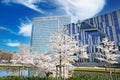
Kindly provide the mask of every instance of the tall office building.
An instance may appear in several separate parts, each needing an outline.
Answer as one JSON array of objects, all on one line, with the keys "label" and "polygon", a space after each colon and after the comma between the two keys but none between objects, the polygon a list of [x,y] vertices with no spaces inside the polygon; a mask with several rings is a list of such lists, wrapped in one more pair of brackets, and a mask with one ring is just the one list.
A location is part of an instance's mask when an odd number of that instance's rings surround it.
[{"label": "tall office building", "polygon": [[31,42],[31,46],[33,51],[42,52],[44,52],[48,50],[49,48],[49,44],[48,46],[49,42],[49,37],[51,33],[54,33],[58,31],[58,29],[63,28],[65,24],[66,25],[71,23],[71,18],[68,16],[52,16],[50,17],[37,17],[33,19],[32,33]]},{"label": "tall office building", "polygon": [[69,24],[66,26],[68,31],[68,34],[77,34],[79,35],[75,36],[76,40],[80,41],[79,42],[79,44],[88,44],[89,46],[87,50],[89,51],[87,51],[89,54],[89,60],[90,62],[94,62],[94,55],[96,52],[100,52],[100,49],[97,49],[96,46],[97,45],[101,43],[102,38],[107,37],[110,39],[108,40],[115,41],[115,47],[116,47],[120,46],[120,10],[119,10],[106,14],[96,17],[89,19],[86,20],[80,23],[76,23],[75,25],[75,23]]}]

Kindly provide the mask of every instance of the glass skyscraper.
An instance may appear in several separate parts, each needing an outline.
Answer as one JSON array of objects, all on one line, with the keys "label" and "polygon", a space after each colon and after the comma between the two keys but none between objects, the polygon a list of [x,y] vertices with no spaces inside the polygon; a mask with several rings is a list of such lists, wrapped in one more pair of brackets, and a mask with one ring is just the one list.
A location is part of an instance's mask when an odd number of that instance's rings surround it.
[{"label": "glass skyscraper", "polygon": [[70,16],[51,16],[49,17],[37,17],[33,19],[32,33],[31,42],[31,46],[33,51],[40,52],[44,52],[48,50],[49,48],[49,44],[48,46],[49,42],[49,37],[51,33],[54,33],[58,31],[58,29],[63,28],[65,24],[66,25],[71,23],[71,19]]}]

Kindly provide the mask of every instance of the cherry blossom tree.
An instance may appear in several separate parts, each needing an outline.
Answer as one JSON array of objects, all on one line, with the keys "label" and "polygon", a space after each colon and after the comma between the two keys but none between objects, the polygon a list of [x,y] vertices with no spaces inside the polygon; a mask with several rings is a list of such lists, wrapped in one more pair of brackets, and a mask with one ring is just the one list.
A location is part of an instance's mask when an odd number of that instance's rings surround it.
[{"label": "cherry blossom tree", "polygon": [[[114,41],[111,41],[108,38],[103,38],[101,45],[98,45],[97,48],[101,49],[102,50],[101,53],[98,53],[97,56],[99,56],[99,57],[96,57],[96,59],[106,62],[105,67],[106,68],[106,71],[108,67],[110,67],[111,64],[118,63],[116,59],[117,59],[117,57],[119,57],[119,55],[116,52],[119,50],[117,48],[115,48],[115,46],[114,46]],[[110,73],[110,80],[112,80],[114,78],[112,77],[112,72],[109,70],[109,73]],[[110,68],[109,69],[110,69]]]},{"label": "cherry blossom tree", "polygon": [[56,62],[57,60],[57,64],[55,65],[59,65],[60,69],[59,70],[59,75],[60,73],[59,77],[63,77],[62,74],[63,73],[61,69],[61,65],[64,65],[66,67],[65,72],[65,77],[68,77],[68,72],[74,69],[72,68],[74,67],[70,62],[77,58],[76,56],[73,56],[74,53],[78,51],[77,41],[74,39],[74,36],[70,36],[64,33],[66,31],[63,30],[61,31],[60,31],[54,34],[51,34],[50,38],[51,46],[53,50],[53,52],[55,52],[57,56],[55,57],[57,57]]},{"label": "cherry blossom tree", "polygon": [[101,45],[98,45],[97,48],[101,49],[102,52],[97,54],[99,57],[95,57],[99,60],[101,60],[109,64],[112,64],[117,63],[116,58],[120,56],[117,54],[116,55],[116,51],[119,51],[117,50],[119,49],[115,48],[114,43],[114,41],[109,41],[108,38],[103,38]]},{"label": "cherry blossom tree", "polygon": [[88,58],[87,50],[85,49],[89,46],[87,45],[81,45],[79,48],[80,53],[79,58],[83,61],[81,62],[86,62],[86,61]]}]

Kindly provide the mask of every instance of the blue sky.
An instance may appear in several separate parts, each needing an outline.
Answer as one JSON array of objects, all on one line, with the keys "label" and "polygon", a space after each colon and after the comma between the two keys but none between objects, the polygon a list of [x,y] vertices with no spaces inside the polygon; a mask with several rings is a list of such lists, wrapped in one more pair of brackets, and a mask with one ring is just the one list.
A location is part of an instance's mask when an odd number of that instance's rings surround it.
[{"label": "blue sky", "polygon": [[31,34],[32,18],[36,17],[49,16],[57,16],[66,15],[70,15],[72,19],[72,22],[76,22],[78,20],[82,20],[82,21],[86,19],[106,13],[116,10],[120,9],[120,0],[0,0],[0,50],[9,51],[18,51],[18,47],[19,43],[21,43],[25,44],[30,45]]}]

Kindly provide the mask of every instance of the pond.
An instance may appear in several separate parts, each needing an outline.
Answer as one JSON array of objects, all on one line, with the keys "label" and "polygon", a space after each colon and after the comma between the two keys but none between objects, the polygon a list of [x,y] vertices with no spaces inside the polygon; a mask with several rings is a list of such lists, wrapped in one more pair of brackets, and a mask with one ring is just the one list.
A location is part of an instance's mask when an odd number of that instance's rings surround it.
[{"label": "pond", "polygon": [[13,67],[0,67],[0,77],[7,76],[43,76],[41,72],[41,71],[35,69],[27,68]]},{"label": "pond", "polygon": [[16,76],[25,75],[23,76],[28,76],[28,69],[22,69],[18,67],[0,67],[0,77],[5,76],[14,76],[12,75]]}]

